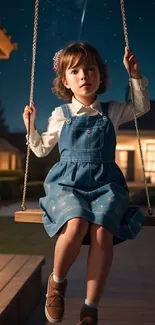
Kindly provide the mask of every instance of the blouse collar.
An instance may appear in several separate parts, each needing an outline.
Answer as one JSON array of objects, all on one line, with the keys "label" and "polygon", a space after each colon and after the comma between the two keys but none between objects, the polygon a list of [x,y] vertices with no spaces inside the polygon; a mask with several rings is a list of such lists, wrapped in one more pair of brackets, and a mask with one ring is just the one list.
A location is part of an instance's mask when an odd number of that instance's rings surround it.
[{"label": "blouse collar", "polygon": [[[72,99],[72,107],[74,114],[78,114],[80,110],[85,108],[86,106],[85,106],[81,103],[73,96]],[[102,111],[100,102],[98,98],[98,96],[93,103],[91,105],[87,106],[87,109],[89,106],[89,109],[91,109],[95,111],[101,115],[102,115]]]}]

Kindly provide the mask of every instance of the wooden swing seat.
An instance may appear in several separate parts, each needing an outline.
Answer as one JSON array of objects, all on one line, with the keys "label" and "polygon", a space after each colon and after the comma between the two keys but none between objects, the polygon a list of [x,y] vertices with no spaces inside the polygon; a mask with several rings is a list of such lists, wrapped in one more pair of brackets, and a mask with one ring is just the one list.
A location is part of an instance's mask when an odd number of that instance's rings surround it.
[{"label": "wooden swing seat", "polygon": [[15,218],[14,218],[16,222],[20,222],[37,223],[42,223],[43,211],[40,209],[27,209],[24,211],[19,211],[15,212]]},{"label": "wooden swing seat", "polygon": [[[42,223],[43,213],[43,211],[39,209],[27,209],[24,211],[19,211],[15,212],[15,221],[18,222],[35,223]],[[151,216],[147,215],[145,217],[144,226],[155,226],[155,215]]]}]

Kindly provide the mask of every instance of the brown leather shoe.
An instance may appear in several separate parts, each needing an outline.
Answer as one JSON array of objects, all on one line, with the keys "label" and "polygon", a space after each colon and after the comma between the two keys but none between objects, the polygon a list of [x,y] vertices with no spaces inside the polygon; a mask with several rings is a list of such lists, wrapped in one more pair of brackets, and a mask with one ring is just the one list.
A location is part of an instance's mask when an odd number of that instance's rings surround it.
[{"label": "brown leather shoe", "polygon": [[64,281],[64,283],[58,283],[53,280],[53,274],[49,275],[47,291],[46,297],[45,312],[45,314],[47,318],[50,323],[59,323],[63,319],[64,311],[64,298],[67,285],[67,280]]},{"label": "brown leather shoe", "polygon": [[81,310],[80,315],[80,323],[79,321],[78,325],[98,325],[98,310],[94,308],[88,306],[84,304]]}]

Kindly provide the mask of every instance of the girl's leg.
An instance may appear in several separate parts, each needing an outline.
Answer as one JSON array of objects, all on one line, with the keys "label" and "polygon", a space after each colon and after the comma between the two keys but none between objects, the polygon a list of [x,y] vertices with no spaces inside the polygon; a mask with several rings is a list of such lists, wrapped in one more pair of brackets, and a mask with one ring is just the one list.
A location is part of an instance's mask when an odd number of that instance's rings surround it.
[{"label": "girl's leg", "polygon": [[64,300],[67,283],[66,276],[70,268],[74,262],[80,250],[81,244],[83,239],[88,231],[89,223],[85,220],[77,217],[67,222],[62,231],[58,239],[55,247],[54,264],[54,274],[51,274],[48,281],[46,300],[45,309],[45,313],[47,318],[49,322],[53,323],[57,323],[61,321],[63,317],[64,313],[64,307],[65,305]]},{"label": "girl's leg", "polygon": [[87,264],[87,291],[85,304],[83,306],[80,313],[80,322],[78,325],[86,324],[97,325],[98,323],[98,310],[97,312],[98,305],[102,292],[104,286],[111,267],[113,256],[113,235],[107,230],[101,226],[95,225],[90,225],[90,238],[91,242],[88,255]]},{"label": "girl's leg", "polygon": [[[93,224],[92,224],[90,228],[90,233],[91,243],[88,256],[87,265],[87,292],[86,299],[91,302],[99,302],[103,289],[104,286],[112,264],[113,256],[113,234],[101,226]],[[93,308],[93,303],[92,306]]]},{"label": "girl's leg", "polygon": [[81,219],[77,217],[68,221],[66,225],[64,227],[58,239],[55,247],[54,260],[54,273],[57,277],[61,278],[65,278],[70,268],[76,259],[79,253],[82,241],[88,231],[89,225],[88,221]]}]

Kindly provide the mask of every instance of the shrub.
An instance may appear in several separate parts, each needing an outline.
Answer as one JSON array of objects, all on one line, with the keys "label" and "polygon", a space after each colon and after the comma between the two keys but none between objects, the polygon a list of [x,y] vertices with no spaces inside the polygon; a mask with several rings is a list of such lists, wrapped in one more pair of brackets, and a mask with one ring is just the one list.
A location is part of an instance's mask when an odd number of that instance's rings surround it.
[{"label": "shrub", "polygon": [[[32,182],[29,182],[27,183],[26,198],[33,198],[38,199],[43,196],[45,196],[45,194],[43,186],[43,182],[41,181],[36,181]],[[24,185],[20,186],[21,194],[23,191],[23,186]]]},{"label": "shrub", "polygon": [[0,177],[0,200],[11,200],[16,198],[19,197],[20,193],[20,186],[19,188],[20,182],[19,177]]},{"label": "shrub", "polygon": [[21,179],[23,178],[24,172],[23,170],[0,170],[0,178],[3,177],[19,177]]}]

